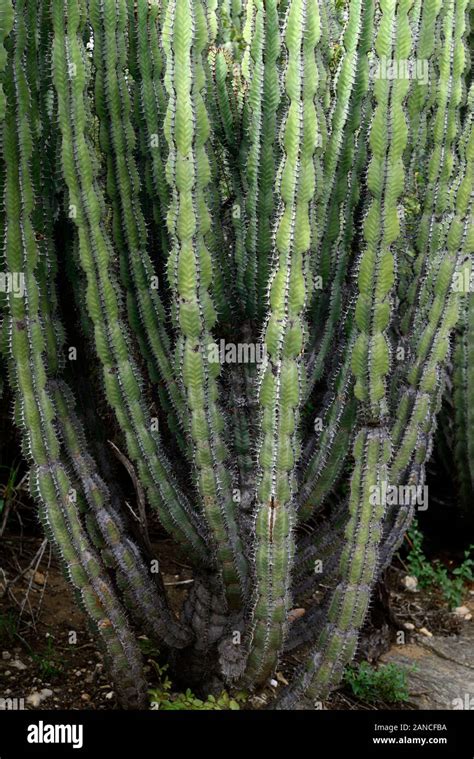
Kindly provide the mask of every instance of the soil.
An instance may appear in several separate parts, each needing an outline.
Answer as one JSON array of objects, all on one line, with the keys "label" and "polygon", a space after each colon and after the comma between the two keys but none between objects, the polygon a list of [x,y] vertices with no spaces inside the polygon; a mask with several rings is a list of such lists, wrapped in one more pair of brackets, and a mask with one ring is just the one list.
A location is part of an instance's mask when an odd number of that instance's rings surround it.
[{"label": "soil", "polygon": [[[42,542],[40,538],[3,537],[0,577],[0,698],[15,699],[26,709],[114,709],[118,707],[113,687],[104,668],[103,657],[90,633],[85,615],[79,610],[72,590],[47,547],[39,564],[34,563],[15,583],[11,582],[36,557]],[[173,549],[164,542],[158,549],[163,579],[167,585],[171,603],[182,606],[190,573],[186,567],[166,555]],[[145,636],[141,636],[142,646],[145,653],[147,678],[151,688],[158,681],[156,663],[160,653]],[[44,689],[52,692],[38,703]],[[9,586],[5,592],[5,579]]]}]

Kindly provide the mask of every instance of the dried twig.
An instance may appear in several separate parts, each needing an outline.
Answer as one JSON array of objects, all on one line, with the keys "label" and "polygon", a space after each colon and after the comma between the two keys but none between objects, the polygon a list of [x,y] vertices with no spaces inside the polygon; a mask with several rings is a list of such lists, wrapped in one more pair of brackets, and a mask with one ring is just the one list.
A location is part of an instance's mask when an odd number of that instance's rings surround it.
[{"label": "dried twig", "polygon": [[148,531],[146,512],[146,508],[144,492],[143,488],[136,474],[134,467],[124,454],[118,448],[110,439],[108,442],[116,456],[125,467],[134,485],[137,497],[138,508],[140,517],[139,522],[145,545],[149,552],[153,555],[153,550],[151,544]]}]

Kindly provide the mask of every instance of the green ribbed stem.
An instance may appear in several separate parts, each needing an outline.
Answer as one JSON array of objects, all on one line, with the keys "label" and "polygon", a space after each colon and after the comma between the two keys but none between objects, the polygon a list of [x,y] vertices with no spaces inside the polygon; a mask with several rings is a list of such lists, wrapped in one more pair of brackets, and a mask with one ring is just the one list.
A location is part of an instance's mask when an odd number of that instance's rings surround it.
[{"label": "green ribbed stem", "polygon": [[75,3],[71,1],[65,5],[58,0],[53,3],[54,40],[53,51],[54,82],[58,97],[59,119],[62,137],[62,165],[78,230],[81,266],[87,278],[87,303],[89,315],[94,325],[96,351],[103,368],[104,383],[108,400],[126,437],[130,457],[135,461],[152,506],[157,509],[162,523],[177,539],[203,561],[207,559],[203,534],[196,517],[174,478],[171,467],[142,398],[142,380],[133,360],[129,334],[121,318],[116,284],[111,270],[112,248],[103,220],[104,206],[103,197],[95,177],[95,169],[91,147],[86,137],[87,110],[84,98],[87,76],[81,32],[84,17]]},{"label": "green ribbed stem", "polygon": [[274,670],[287,630],[287,616],[290,609],[290,582],[294,548],[293,530],[295,519],[293,500],[295,463],[298,455],[297,425],[304,370],[302,356],[305,329],[303,315],[306,302],[305,262],[310,246],[309,204],[315,187],[314,156],[317,143],[318,128],[314,97],[319,83],[315,50],[320,34],[318,7],[316,3],[299,0],[292,0],[289,6],[283,38],[287,56],[284,79],[286,105],[281,136],[282,159],[279,171],[278,193],[280,202],[275,233],[275,265],[270,277],[269,312],[265,328],[266,361],[261,367],[259,403],[262,409],[262,441],[259,451],[260,477],[257,490],[258,504],[256,520],[256,588],[254,614],[249,653],[245,676],[252,681],[263,682]]},{"label": "green ribbed stem", "polygon": [[[166,315],[158,290],[154,283],[157,276],[147,251],[148,237],[140,202],[140,190],[139,177],[134,155],[136,140],[131,121],[131,101],[126,79],[127,59],[127,9],[125,0],[89,0],[90,14],[94,36],[95,86],[95,102],[100,122],[101,144],[107,157],[108,173],[107,187],[114,209],[114,239],[122,258],[122,278],[127,284],[127,298],[134,328],[139,337],[142,351],[149,361],[154,361],[175,413],[183,429],[186,429],[185,401],[179,383],[176,383],[172,369],[170,343],[166,328]],[[161,192],[161,203],[166,200]]]},{"label": "green ribbed stem", "polygon": [[168,264],[169,283],[173,293],[176,318],[179,328],[177,355],[186,390],[198,489],[211,531],[228,601],[231,607],[239,606],[246,594],[247,564],[237,527],[236,506],[232,498],[232,478],[228,466],[228,453],[223,436],[225,421],[219,406],[217,379],[221,366],[212,359],[212,330],[217,318],[210,290],[212,279],[212,258],[206,243],[211,230],[211,220],[208,208],[208,186],[210,179],[210,166],[206,151],[210,127],[203,95],[205,76],[203,54],[208,35],[206,19],[202,3],[178,0],[168,5],[163,31],[163,42],[166,58],[165,83],[169,99],[165,123],[165,132],[169,152],[166,173],[172,197],[168,214],[168,227],[172,244]]},{"label": "green ribbed stem", "polygon": [[29,54],[26,19],[31,20],[31,4],[20,0],[16,3],[9,76],[6,85],[8,100],[5,130],[5,144],[10,158],[6,168],[6,208],[7,216],[5,254],[9,270],[24,273],[25,297],[9,296],[9,328],[11,339],[11,366],[12,382],[16,387],[18,412],[24,432],[24,448],[31,463],[30,488],[41,504],[39,515],[48,536],[59,554],[62,565],[70,580],[103,645],[123,704],[130,706],[143,706],[145,693],[140,653],[124,612],[100,559],[88,538],[75,505],[71,500],[73,485],[61,456],[61,446],[56,432],[54,407],[47,386],[47,367],[44,362],[46,343],[39,310],[40,298],[37,277],[39,253],[33,225],[35,210],[34,184],[30,167],[36,165],[30,120],[33,113],[26,75]]}]

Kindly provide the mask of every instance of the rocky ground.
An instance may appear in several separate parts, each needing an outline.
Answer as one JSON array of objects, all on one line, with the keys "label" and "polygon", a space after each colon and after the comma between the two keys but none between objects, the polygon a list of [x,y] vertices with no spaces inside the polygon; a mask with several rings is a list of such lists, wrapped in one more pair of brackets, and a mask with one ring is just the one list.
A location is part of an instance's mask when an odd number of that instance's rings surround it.
[{"label": "rocky ground", "polygon": [[[462,625],[459,635],[446,636],[419,634],[414,634],[408,644],[401,646],[392,646],[388,652],[381,657],[381,663],[393,663],[408,670],[409,690],[409,705],[415,709],[431,709],[435,710],[458,709],[474,710],[474,629],[469,620]],[[474,610],[474,598],[465,608]],[[473,612],[469,611],[465,616]]]},{"label": "rocky ground", "polygon": [[[34,709],[87,709],[100,710],[117,708],[114,690],[103,665],[102,657],[89,633],[86,622],[48,547],[35,538],[22,538],[6,536],[3,540],[0,574],[0,707]],[[372,622],[366,629],[359,656],[373,662],[393,662],[409,670],[410,699],[405,705],[380,704],[370,705],[357,701],[346,686],[333,694],[324,707],[331,709],[366,709],[377,708],[440,709],[465,708],[474,695],[474,589],[466,589],[465,607],[455,613],[449,610],[436,592],[421,591],[401,567],[393,567],[387,576],[388,616],[379,627]],[[159,548],[164,579],[175,603],[180,605],[191,581],[189,570],[163,542]],[[275,692],[282,688],[298,663],[298,656],[291,655],[283,661],[279,672],[267,687],[249,699],[247,708],[264,708]],[[150,641],[143,637],[142,645],[147,663],[147,676],[151,686],[158,681],[160,654]]]},{"label": "rocky ground", "polygon": [[[85,617],[78,607],[70,587],[47,548],[38,565],[36,559],[42,541],[23,539],[20,552],[17,537],[4,539],[0,564],[0,708],[4,706],[1,699],[12,699],[26,709],[117,709],[115,693],[103,665],[103,658],[90,634]],[[170,557],[162,566],[164,580],[174,601],[181,605],[189,576],[187,568],[174,563]],[[157,680],[156,662],[160,654],[144,636],[142,642],[150,685]]]}]

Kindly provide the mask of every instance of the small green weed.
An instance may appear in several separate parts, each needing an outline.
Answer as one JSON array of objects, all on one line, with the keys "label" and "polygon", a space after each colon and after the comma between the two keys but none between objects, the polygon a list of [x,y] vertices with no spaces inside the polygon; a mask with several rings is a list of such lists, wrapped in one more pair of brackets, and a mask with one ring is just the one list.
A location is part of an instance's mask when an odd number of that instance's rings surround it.
[{"label": "small green weed", "polygon": [[383,665],[378,668],[374,668],[367,662],[361,662],[359,665],[347,668],[344,677],[345,681],[351,688],[354,695],[359,699],[367,703],[373,703],[381,701],[387,703],[402,703],[407,701],[409,696],[407,679],[408,671],[394,664]]},{"label": "small green weed", "polygon": [[470,545],[468,550],[464,551],[464,561],[451,572],[437,560],[430,563],[423,552],[423,535],[414,524],[408,533],[411,544],[411,549],[406,560],[407,567],[410,573],[418,579],[421,588],[439,587],[445,600],[451,608],[461,605],[465,591],[466,583],[474,581],[474,545]]},{"label": "small green weed", "polygon": [[58,652],[55,650],[53,638],[48,636],[45,649],[39,653],[32,653],[31,656],[40,674],[44,680],[51,680],[56,678],[63,673],[63,667],[58,661]]},{"label": "small green weed", "polygon": [[166,673],[167,666],[160,667],[155,663],[161,681],[159,686],[149,691],[152,710],[239,710],[241,705],[247,700],[247,694],[244,692],[239,692],[231,696],[226,691],[222,691],[220,695],[216,697],[211,695],[205,700],[196,697],[189,688],[183,693],[172,691],[172,683]]},{"label": "small green weed", "polygon": [[12,611],[8,611],[5,613],[0,614],[0,644],[5,647],[12,644],[16,641],[18,624],[17,618]]}]

